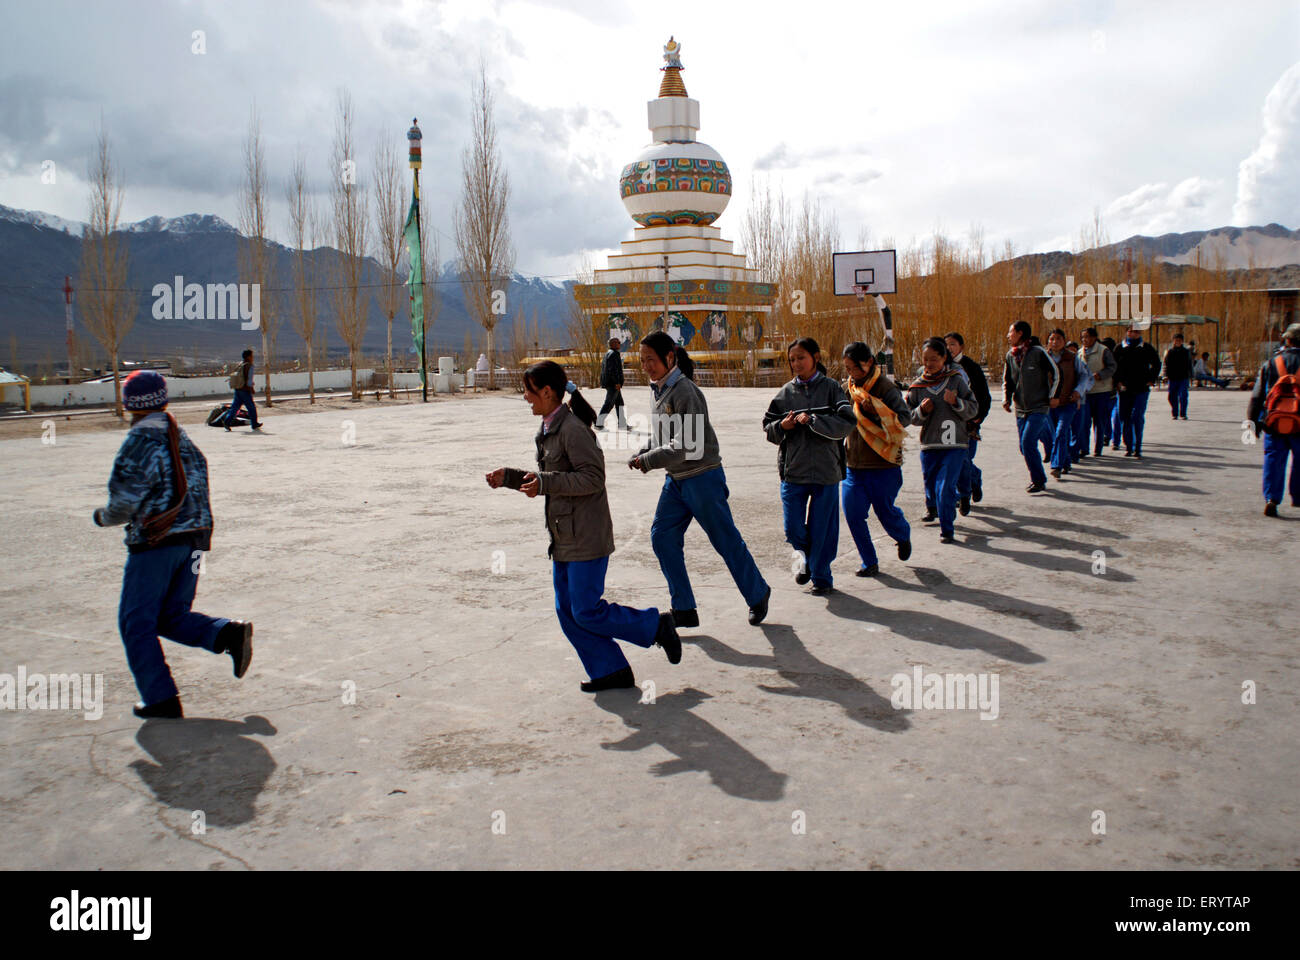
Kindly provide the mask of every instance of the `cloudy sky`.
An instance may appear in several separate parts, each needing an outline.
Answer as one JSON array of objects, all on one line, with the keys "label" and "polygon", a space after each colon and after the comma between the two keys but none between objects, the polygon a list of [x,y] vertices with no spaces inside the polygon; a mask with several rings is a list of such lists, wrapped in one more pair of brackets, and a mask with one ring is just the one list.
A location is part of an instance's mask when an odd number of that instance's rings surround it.
[{"label": "cloudy sky", "polygon": [[[305,148],[318,189],[325,189],[337,91],[347,89],[354,100],[361,179],[380,136],[401,144],[413,115],[424,130],[425,173],[446,260],[474,71],[482,56],[495,88],[503,157],[512,179],[511,223],[521,273],[571,277],[585,251],[599,263],[634,227],[618,199],[617,175],[648,141],[644,104],[657,93],[663,44],[671,32],[681,43],[687,89],[701,104],[701,139],[715,147],[732,167],[737,192],[718,226],[735,240],[751,186],[761,176],[796,199],[808,194],[837,216],[844,249],[855,249],[862,235],[904,246],[937,230],[963,238],[975,225],[995,249],[1010,240],[1017,253],[1070,248],[1098,208],[1111,238],[1273,222],[1300,228],[1300,4],[1294,0],[1071,2],[913,0],[909,2],[622,2],[618,0],[346,0],[113,0],[4,0],[0,53],[0,204],[86,219],[85,164],[102,117],[128,182],[124,219],[213,212],[235,223],[242,145],[252,104],[261,113],[279,239],[287,234],[282,187],[296,149]],[[55,161],[55,183],[40,181],[46,160]]]}]

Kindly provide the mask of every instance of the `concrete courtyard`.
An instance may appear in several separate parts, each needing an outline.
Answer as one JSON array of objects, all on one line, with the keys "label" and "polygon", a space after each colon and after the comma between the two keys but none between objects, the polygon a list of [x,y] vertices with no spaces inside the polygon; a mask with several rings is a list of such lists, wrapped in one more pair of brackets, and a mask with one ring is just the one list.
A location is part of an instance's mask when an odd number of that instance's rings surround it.
[{"label": "concrete courtyard", "polygon": [[[254,661],[246,679],[234,680],[228,659],[164,642],[188,719],[140,723],[115,619],[125,552],[121,532],[92,525],[122,431],[106,421],[56,421],[55,443],[43,443],[40,419],[5,425],[0,445],[0,502],[5,530],[0,602],[6,624],[0,672],[103,674],[103,717],[72,710],[0,710],[0,862],[10,869],[697,868],[1296,868],[1300,799],[1297,510],[1284,503],[1279,521],[1262,517],[1259,444],[1243,444],[1244,393],[1193,390],[1189,422],[1171,422],[1163,393],[1152,395],[1143,462],[1108,452],[1031,498],[1011,416],[994,407],[980,449],[986,498],[957,523],[958,545],[940,545],[937,526],[922,526],[921,474],[912,429],[899,502],[913,523],[914,556],[901,564],[884,538],[878,579],[856,578],[857,552],[842,525],[834,595],[816,599],[794,583],[782,530],[775,451],[758,426],[772,390],[707,390],[739,527],[774,590],[767,623],[749,627],[744,601],[697,526],[687,534],[687,560],[700,602],[701,628],[685,630],[682,664],[671,667],[659,649],[627,648],[642,691],[581,694],[582,669],[555,621],[541,500],[487,487],[482,475],[496,466],[533,467],[535,420],[518,394],[439,398],[436,403],[269,409],[262,435],[205,428],[206,403],[175,411],[208,458],[216,527],[195,609],[256,622]],[[607,477],[616,535],[605,597],[635,606],[669,606],[648,533],[662,475],[628,471],[629,450],[609,449]],[[895,709],[891,677],[922,673],[990,675],[999,682],[996,719],[970,709]],[[629,411],[649,412],[649,390],[632,388]]]}]

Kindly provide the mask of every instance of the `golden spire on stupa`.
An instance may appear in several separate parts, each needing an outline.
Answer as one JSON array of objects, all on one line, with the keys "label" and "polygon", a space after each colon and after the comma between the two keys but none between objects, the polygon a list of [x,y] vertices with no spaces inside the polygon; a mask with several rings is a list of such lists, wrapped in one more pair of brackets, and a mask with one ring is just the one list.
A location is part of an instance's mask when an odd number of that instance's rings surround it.
[{"label": "golden spire on stupa", "polygon": [[670,39],[664,47],[664,59],[667,65],[661,69],[664,73],[658,96],[663,97],[677,96],[682,97],[688,96],[681,74],[683,67],[680,60],[681,44],[677,42],[670,35]]}]

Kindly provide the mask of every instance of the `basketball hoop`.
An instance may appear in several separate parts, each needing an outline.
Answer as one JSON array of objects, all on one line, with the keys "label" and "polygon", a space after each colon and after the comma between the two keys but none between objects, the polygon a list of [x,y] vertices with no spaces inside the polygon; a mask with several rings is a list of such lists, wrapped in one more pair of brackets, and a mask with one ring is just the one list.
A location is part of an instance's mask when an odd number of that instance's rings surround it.
[{"label": "basketball hoop", "polygon": [[853,291],[859,302],[864,302],[869,290],[869,285],[855,284],[853,286]]}]

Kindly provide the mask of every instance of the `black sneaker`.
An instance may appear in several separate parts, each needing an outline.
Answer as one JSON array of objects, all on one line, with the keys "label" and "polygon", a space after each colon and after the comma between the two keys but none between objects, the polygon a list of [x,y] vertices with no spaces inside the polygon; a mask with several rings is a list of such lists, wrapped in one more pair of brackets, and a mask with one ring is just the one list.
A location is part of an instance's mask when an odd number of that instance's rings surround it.
[{"label": "black sneaker", "polygon": [[971,491],[971,501],[978,504],[982,499],[982,485],[977,484],[973,484]]},{"label": "black sneaker", "polygon": [[969,496],[960,498],[959,505],[959,513],[963,516],[969,515],[971,500]]},{"label": "black sneaker", "polygon": [[137,704],[133,709],[134,715],[140,718],[147,719],[155,718],[176,719],[183,719],[183,709],[177,694],[167,699],[148,706]]},{"label": "black sneaker", "polygon": [[856,572],[856,576],[861,577],[871,577],[876,576],[879,572],[879,568],[878,564],[870,564],[872,565],[860,567]]},{"label": "black sneaker", "polygon": [[264,424],[260,422],[252,425],[251,428],[254,431],[260,431]]},{"label": "black sneaker", "polygon": [[756,604],[750,607],[748,621],[752,625],[759,625],[766,617],[768,613],[769,602],[771,594],[770,586],[763,598]]},{"label": "black sneaker", "polygon": [[817,585],[815,584],[810,588],[806,592],[814,596],[823,596],[833,592],[833,587],[829,585]]},{"label": "black sneaker", "polygon": [[699,627],[698,611],[693,608],[688,610],[680,610],[674,609],[670,612],[676,627]]},{"label": "black sneaker", "polygon": [[934,507],[927,503],[926,508],[926,513],[922,518],[921,522],[928,523],[937,520],[937,514],[935,511]]},{"label": "black sneaker", "polygon": [[227,423],[223,423],[225,431],[228,432],[232,432],[232,430],[231,426]]},{"label": "black sneaker", "polygon": [[899,561],[905,561],[911,556],[912,550],[912,545],[910,540],[897,543],[897,553]]},{"label": "black sneaker", "polygon": [[799,572],[795,574],[795,580],[796,584],[806,584],[811,578],[809,567],[806,558],[801,559]]},{"label": "black sneaker", "polygon": [[1062,470],[1059,468],[1051,468],[1049,472],[1052,477],[1056,479],[1060,478],[1062,474]]},{"label": "black sneaker", "polygon": [[1268,501],[1264,509],[1264,515],[1268,517],[1278,517],[1278,502]]},{"label": "black sneaker", "polygon": [[659,624],[655,639],[656,644],[665,650],[668,659],[671,664],[676,664],[680,662],[682,655],[682,649],[680,639],[677,634],[674,622],[674,618],[671,612],[659,615]]},{"label": "black sneaker", "polygon": [[1124,455],[1127,457],[1131,457],[1134,456],[1134,452],[1131,450],[1126,450]]},{"label": "black sneaker", "polygon": [[955,534],[951,533],[941,533],[940,538],[940,542],[946,544],[951,544],[955,543]]},{"label": "black sneaker", "polygon": [[253,653],[252,634],[253,636],[253,623],[232,620],[219,632],[217,640],[217,652],[226,652],[231,656],[234,676],[241,679],[247,672]]},{"label": "black sneaker", "polygon": [[1141,459],[1144,457],[1140,451],[1135,450],[1133,453],[1133,457],[1136,459]]},{"label": "black sneaker", "polygon": [[609,689],[631,688],[636,686],[633,672],[630,667],[625,667],[606,676],[581,683],[580,687],[583,692],[593,693]]},{"label": "black sneaker", "polygon": [[1034,493],[1046,491],[1046,483],[1031,483],[1026,489],[1028,493]]}]

